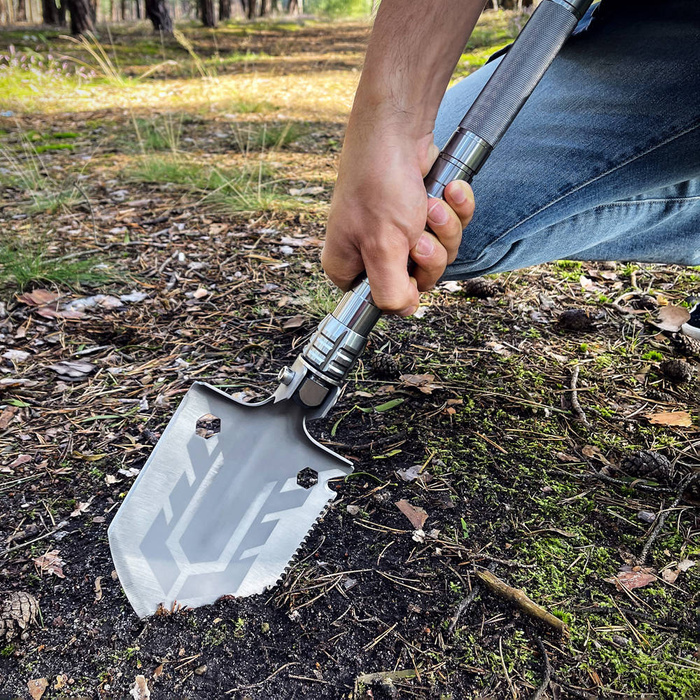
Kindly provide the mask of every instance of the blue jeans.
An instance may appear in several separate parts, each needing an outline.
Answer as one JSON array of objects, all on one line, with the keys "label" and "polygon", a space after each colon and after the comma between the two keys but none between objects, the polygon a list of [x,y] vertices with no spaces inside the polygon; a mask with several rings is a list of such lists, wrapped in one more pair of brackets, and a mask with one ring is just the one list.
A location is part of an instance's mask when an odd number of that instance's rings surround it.
[{"label": "blue jeans", "polygon": [[[583,19],[473,183],[477,208],[472,222],[465,230],[457,260],[448,268],[444,279],[460,279],[521,268],[557,259],[604,260],[628,260],[700,265],[700,2],[696,0],[665,0],[661,2],[605,5],[601,14]],[[498,63],[497,58],[447,91],[440,109],[435,130],[435,142],[442,147]]]}]

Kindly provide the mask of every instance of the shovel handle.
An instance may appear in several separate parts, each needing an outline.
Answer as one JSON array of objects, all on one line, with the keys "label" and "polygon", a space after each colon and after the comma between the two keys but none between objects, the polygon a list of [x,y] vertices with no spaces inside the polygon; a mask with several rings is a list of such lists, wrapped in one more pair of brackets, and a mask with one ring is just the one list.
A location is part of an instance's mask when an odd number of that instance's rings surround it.
[{"label": "shovel handle", "polygon": [[[432,198],[442,198],[445,186],[454,180],[471,181],[508,128],[593,0],[544,0],[539,5],[466,114],[424,180],[427,194]],[[366,343],[369,333],[383,313],[374,305],[367,277],[364,273],[344,296],[334,311],[323,320],[302,353],[305,363],[325,380],[336,386],[343,383]]]}]

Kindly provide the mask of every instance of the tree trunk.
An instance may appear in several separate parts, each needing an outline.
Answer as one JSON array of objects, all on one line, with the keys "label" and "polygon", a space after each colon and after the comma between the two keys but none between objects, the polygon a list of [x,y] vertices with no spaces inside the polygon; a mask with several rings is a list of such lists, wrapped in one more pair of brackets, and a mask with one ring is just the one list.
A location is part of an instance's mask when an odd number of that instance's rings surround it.
[{"label": "tree trunk", "polygon": [[27,17],[25,0],[17,0],[16,19],[18,21],[26,21]]},{"label": "tree trunk", "polygon": [[68,0],[68,10],[70,13],[70,24],[71,34],[75,36],[89,32],[94,32],[94,26],[93,11],[91,6],[89,0]]},{"label": "tree trunk", "polygon": [[219,0],[219,21],[225,21],[231,19],[231,0]]},{"label": "tree trunk", "polygon": [[269,13],[269,5],[268,0],[261,0],[260,3],[259,16],[262,17],[266,17]]},{"label": "tree trunk", "polygon": [[145,10],[146,16],[153,24],[154,31],[160,31],[166,34],[173,34],[173,23],[165,0],[145,0]]},{"label": "tree trunk", "polygon": [[43,23],[47,25],[59,25],[59,10],[56,4],[55,0],[42,0],[42,11]]},{"label": "tree trunk", "polygon": [[135,0],[135,13],[137,21],[142,19],[141,10],[140,0]]},{"label": "tree trunk", "polygon": [[256,7],[257,3],[256,0],[247,0],[248,4],[247,9],[247,16],[249,20],[255,19],[256,14]]},{"label": "tree trunk", "polygon": [[60,26],[66,26],[66,16],[67,4],[68,0],[60,0],[58,3],[58,17]]},{"label": "tree trunk", "polygon": [[212,28],[216,27],[216,18],[215,13],[214,0],[200,0],[201,16],[202,24],[206,27]]}]

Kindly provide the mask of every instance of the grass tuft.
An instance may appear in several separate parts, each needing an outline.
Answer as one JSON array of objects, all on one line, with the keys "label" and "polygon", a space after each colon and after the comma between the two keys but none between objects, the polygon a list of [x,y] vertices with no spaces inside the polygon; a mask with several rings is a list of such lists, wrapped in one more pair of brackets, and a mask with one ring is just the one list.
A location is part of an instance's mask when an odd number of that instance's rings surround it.
[{"label": "grass tuft", "polygon": [[55,257],[40,251],[45,247],[37,243],[27,246],[26,242],[13,241],[0,244],[0,287],[13,287],[21,291],[32,285],[44,283],[62,285],[73,288],[78,287],[83,284],[98,285],[114,279],[114,275],[107,266],[94,260],[82,260],[69,257]]}]

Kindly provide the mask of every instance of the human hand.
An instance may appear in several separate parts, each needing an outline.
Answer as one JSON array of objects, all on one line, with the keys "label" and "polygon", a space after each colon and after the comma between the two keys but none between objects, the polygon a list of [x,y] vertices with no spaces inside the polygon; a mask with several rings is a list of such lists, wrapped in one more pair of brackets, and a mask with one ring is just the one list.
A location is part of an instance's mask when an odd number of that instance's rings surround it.
[{"label": "human hand", "polygon": [[[427,197],[423,180],[439,152],[430,134],[415,140],[389,129],[348,129],[327,226],[327,235],[322,258],[323,267],[332,281],[346,291],[361,272],[366,271],[375,304],[385,312],[406,316],[412,314],[418,308],[419,292],[432,288],[457,255],[463,229],[472,218],[475,204],[471,188],[466,182],[454,181],[445,188],[444,201]],[[414,264],[410,272],[407,266],[410,257]]]}]

